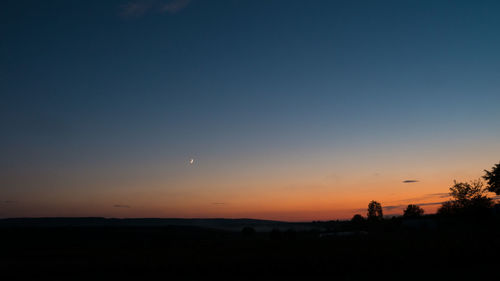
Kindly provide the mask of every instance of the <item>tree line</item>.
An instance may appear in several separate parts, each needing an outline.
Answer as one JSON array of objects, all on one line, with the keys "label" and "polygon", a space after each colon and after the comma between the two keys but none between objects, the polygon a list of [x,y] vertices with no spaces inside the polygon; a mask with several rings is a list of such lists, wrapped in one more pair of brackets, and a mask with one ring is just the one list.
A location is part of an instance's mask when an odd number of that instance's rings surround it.
[{"label": "tree line", "polygon": [[[475,216],[481,216],[489,214],[491,209],[494,205],[493,199],[488,196],[488,192],[492,192],[500,196],[500,163],[493,166],[490,170],[484,170],[485,174],[482,178],[466,182],[460,182],[454,181],[454,183],[450,188],[449,194],[452,199],[442,203],[438,209],[437,214],[443,216],[456,216],[460,215]],[[372,221],[383,220],[383,210],[382,205],[373,199],[368,205],[366,219]],[[419,206],[415,204],[409,204],[405,209],[403,213],[403,217],[408,218],[415,218],[420,217],[424,214],[424,210]],[[366,220],[362,215],[356,213],[351,220],[356,223]]]}]

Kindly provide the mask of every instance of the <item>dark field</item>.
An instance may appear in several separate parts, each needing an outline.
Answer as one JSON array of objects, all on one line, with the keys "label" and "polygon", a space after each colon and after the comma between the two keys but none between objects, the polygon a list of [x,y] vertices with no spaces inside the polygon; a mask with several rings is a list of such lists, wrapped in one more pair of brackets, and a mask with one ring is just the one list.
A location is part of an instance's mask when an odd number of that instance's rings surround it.
[{"label": "dark field", "polygon": [[[419,279],[439,277],[444,280],[473,278],[482,280],[489,274],[495,274],[499,263],[500,231],[497,219],[480,220],[464,219],[447,220],[432,218],[436,225],[430,229],[405,227],[401,219],[388,220],[370,225],[354,226],[347,222],[314,223],[309,230],[246,233],[189,226],[42,226],[4,226],[0,227],[1,235],[0,269],[5,280],[38,278],[44,276],[51,276],[69,279],[108,277],[115,279],[140,279],[157,276],[162,279],[185,280],[215,279],[246,280],[272,280],[302,277],[306,280],[315,276],[325,276],[329,280],[372,279]],[[319,234],[336,230],[343,230],[335,235],[319,238]],[[367,232],[357,232],[361,227]],[[346,233],[348,229],[356,232]]]},{"label": "dark field", "polygon": [[[390,220],[377,225],[367,226],[369,233],[355,233],[351,236],[335,236],[319,238],[319,230],[268,232],[249,234],[187,226],[137,227],[109,227],[105,226],[93,227],[1,227],[1,268],[3,276],[22,278],[39,277],[46,275],[68,278],[107,276],[112,278],[129,279],[158,276],[197,280],[201,277],[238,280],[245,279],[286,279],[303,276],[308,278],[326,276],[341,280],[373,278],[415,279],[435,277],[446,278],[483,278],[489,273],[494,274],[499,262],[498,253],[500,246],[500,229],[496,220],[478,222],[470,220],[439,221],[437,229],[409,229],[402,226],[399,220]],[[347,223],[332,222],[330,226],[348,228]],[[327,222],[320,227],[328,227]]]}]

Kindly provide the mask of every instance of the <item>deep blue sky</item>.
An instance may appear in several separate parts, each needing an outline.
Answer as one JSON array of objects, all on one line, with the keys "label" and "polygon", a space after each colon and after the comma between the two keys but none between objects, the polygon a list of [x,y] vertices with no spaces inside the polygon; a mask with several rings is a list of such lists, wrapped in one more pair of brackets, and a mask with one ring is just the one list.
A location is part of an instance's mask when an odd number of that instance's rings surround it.
[{"label": "deep blue sky", "polygon": [[[80,194],[144,177],[176,179],[176,186],[185,186],[177,175],[187,173],[177,166],[191,157],[213,165],[203,173],[220,175],[213,169],[233,174],[247,174],[237,169],[256,170],[254,177],[261,177],[259,168],[277,158],[302,162],[281,164],[303,167],[314,165],[316,155],[338,150],[346,158],[361,151],[369,158],[384,148],[389,155],[407,151],[409,145],[418,156],[438,144],[451,146],[464,139],[472,147],[490,147],[496,150],[475,157],[498,157],[500,132],[500,1],[335,1],[203,0],[181,1],[16,1],[2,1],[0,12],[0,108],[2,188],[0,199],[32,202],[41,194],[59,194],[62,189]],[[333,168],[344,164],[331,158],[320,162]],[[231,180],[213,176],[211,184]]]}]

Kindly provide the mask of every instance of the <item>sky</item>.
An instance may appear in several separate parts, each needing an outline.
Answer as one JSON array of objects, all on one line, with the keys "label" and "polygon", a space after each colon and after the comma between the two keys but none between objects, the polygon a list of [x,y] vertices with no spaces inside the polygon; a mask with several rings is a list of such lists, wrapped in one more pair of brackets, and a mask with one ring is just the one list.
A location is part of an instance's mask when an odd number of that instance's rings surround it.
[{"label": "sky", "polygon": [[364,215],[371,199],[381,202],[387,215],[400,215],[407,204],[421,204],[428,214],[435,211],[455,180],[466,181],[479,178],[500,159],[500,1],[371,0],[360,1],[294,0],[179,0],[47,1],[5,0],[0,5],[0,217],[38,217],[55,216],[253,218],[295,221],[345,219],[358,212]]}]

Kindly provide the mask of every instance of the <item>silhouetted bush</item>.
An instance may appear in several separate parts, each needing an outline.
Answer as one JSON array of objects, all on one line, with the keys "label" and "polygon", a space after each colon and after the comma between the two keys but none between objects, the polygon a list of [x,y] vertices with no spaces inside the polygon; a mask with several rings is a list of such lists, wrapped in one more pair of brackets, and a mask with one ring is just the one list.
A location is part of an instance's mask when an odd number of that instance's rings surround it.
[{"label": "silhouetted bush", "polygon": [[422,208],[417,205],[411,204],[409,204],[405,210],[403,216],[406,218],[414,218],[419,217],[423,215],[424,211]]},{"label": "silhouetted bush", "polygon": [[350,222],[347,224],[349,225],[351,229],[355,230],[359,230],[357,231],[364,229],[366,226],[366,220],[363,216],[359,214],[355,214],[352,218]]},{"label": "silhouetted bush", "polygon": [[254,228],[252,227],[244,227],[241,232],[245,236],[253,236],[255,233],[256,232]]},{"label": "silhouetted bush", "polygon": [[365,218],[361,215],[360,214],[356,214],[352,217],[351,222],[355,224],[360,224],[365,222]]},{"label": "silhouetted bush", "polygon": [[450,196],[452,196],[454,200],[444,202],[438,210],[438,214],[446,216],[461,215],[486,216],[490,214],[490,209],[493,205],[493,201],[486,195],[487,190],[483,186],[481,179],[469,182],[460,182],[454,181],[454,185],[450,189]]}]

